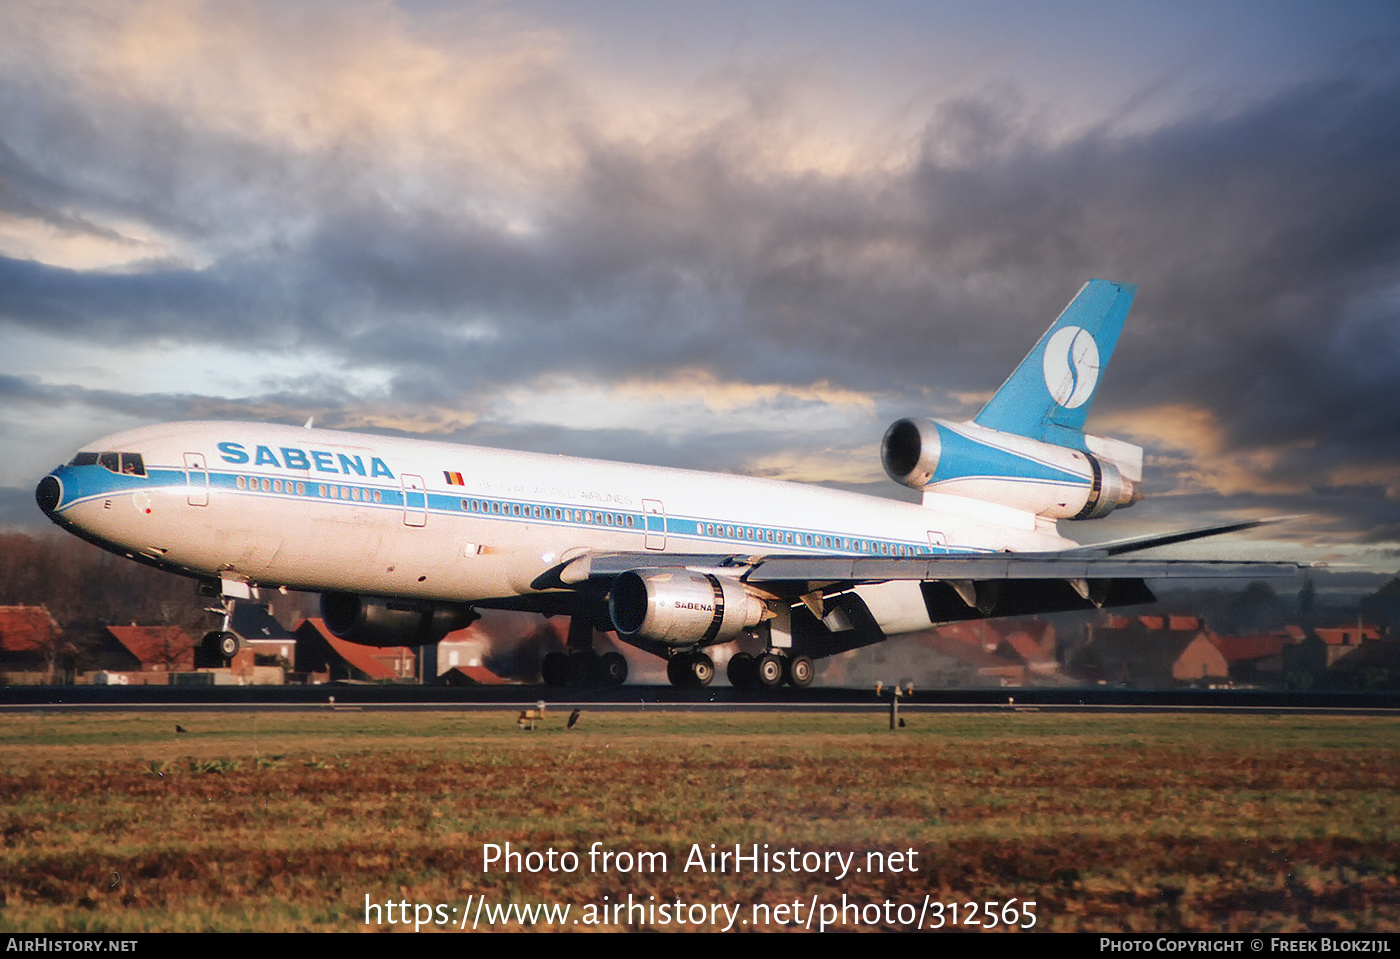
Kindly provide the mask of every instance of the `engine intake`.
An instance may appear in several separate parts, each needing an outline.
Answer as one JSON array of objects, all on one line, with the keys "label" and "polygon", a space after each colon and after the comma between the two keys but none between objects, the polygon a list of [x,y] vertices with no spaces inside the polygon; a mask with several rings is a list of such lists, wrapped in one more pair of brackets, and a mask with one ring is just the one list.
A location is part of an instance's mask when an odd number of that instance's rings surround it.
[{"label": "engine intake", "polygon": [[624,639],[642,639],[680,646],[714,644],[732,639],[765,619],[766,607],[761,599],[733,580],[687,570],[630,570],[616,577],[609,599],[609,614],[618,633]]},{"label": "engine intake", "polygon": [[924,489],[932,479],[937,469],[941,453],[941,443],[936,425],[932,421],[907,419],[896,420],[887,430],[881,443],[881,461],[888,475],[898,483],[916,489]]}]

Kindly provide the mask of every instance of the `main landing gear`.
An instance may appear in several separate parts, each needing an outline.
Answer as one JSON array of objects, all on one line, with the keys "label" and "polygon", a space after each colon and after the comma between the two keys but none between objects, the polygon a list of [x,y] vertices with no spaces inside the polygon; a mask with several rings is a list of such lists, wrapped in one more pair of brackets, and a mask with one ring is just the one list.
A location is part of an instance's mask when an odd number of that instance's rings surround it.
[{"label": "main landing gear", "polygon": [[546,655],[541,662],[541,672],[544,683],[551,686],[619,686],[625,684],[628,674],[628,663],[621,653],[614,650],[599,655],[593,651],[593,619],[585,613],[577,613],[571,617],[567,642],[568,652],[555,651]]},{"label": "main landing gear", "polygon": [[815,671],[813,661],[806,655],[791,656],[770,651],[756,656],[745,652],[736,652],[730,659],[727,670],[727,675],[731,684],[737,688],[746,689],[773,688],[785,683],[797,688],[806,688],[812,683]]},{"label": "main landing gear", "polygon": [[[807,688],[814,677],[814,664],[810,657],[803,655],[792,656],[771,652],[755,655],[738,651],[730,658],[727,669],[727,676],[731,685],[741,689],[773,688],[785,683],[798,688]],[[677,651],[667,662],[667,676],[672,685],[681,688],[699,688],[709,685],[715,674],[713,662],[707,654],[698,650]]]},{"label": "main landing gear", "polygon": [[625,683],[628,673],[628,662],[619,652],[612,651],[599,655],[589,651],[574,650],[569,652],[553,651],[544,657],[541,664],[541,672],[544,683],[551,686],[619,686]]}]

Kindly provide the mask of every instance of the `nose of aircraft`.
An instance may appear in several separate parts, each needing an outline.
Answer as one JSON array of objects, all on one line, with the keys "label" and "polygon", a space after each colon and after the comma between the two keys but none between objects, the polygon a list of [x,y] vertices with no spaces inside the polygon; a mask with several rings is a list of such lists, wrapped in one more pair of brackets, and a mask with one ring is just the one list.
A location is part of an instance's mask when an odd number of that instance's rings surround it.
[{"label": "nose of aircraft", "polygon": [[43,478],[36,487],[35,495],[37,504],[46,515],[52,517],[54,511],[62,500],[62,485],[59,479],[51,474]]}]

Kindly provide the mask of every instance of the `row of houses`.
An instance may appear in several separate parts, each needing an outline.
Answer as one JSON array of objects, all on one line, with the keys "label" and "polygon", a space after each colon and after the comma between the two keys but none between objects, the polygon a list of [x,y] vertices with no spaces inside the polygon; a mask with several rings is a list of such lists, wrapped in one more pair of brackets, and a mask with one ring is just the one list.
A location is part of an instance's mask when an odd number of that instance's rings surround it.
[{"label": "row of houses", "polygon": [[198,642],[179,626],[94,624],[61,629],[43,606],[0,606],[0,684],[83,682],[128,685],[169,684],[241,684],[322,683],[331,681],[402,682],[423,681],[424,674],[445,683],[490,684],[505,682],[481,664],[482,652],[490,640],[467,629],[453,635],[423,658],[411,647],[367,647],[337,639],[319,618],[306,618],[291,632],[282,627],[267,607],[241,604],[233,628],[246,639],[246,647],[228,664],[205,662]]},{"label": "row of houses", "polygon": [[1310,629],[1292,626],[1258,636],[1217,634],[1198,616],[1106,615],[1062,635],[1053,621],[972,621],[945,626],[905,638],[893,650],[875,652],[873,664],[858,653],[836,657],[823,674],[827,682],[856,685],[876,677],[889,681],[908,679],[934,686],[1077,686],[1097,684],[1156,689],[1180,686],[1357,687],[1400,684],[1400,640],[1388,638],[1373,625]]},{"label": "row of houses", "polygon": [[1262,635],[1223,635],[1213,632],[1197,617],[1110,616],[1106,625],[1086,627],[1086,641],[1074,650],[1067,667],[1077,677],[1140,687],[1167,687],[1184,683],[1201,684],[1230,683],[1242,685],[1277,686],[1348,685],[1349,675],[1365,669],[1400,667],[1400,642],[1383,641],[1379,628],[1366,626],[1305,629],[1295,625]]},{"label": "row of houses", "polygon": [[[1388,638],[1394,631],[1370,625],[1308,629],[1292,626],[1262,635],[1216,634],[1200,617],[1104,615],[1063,636],[1051,620],[972,621],[945,626],[878,647],[822,661],[824,684],[861,686],[874,679],[892,680],[885,660],[903,655],[900,677],[935,686],[1020,686],[1106,684],[1146,688],[1198,685],[1385,687],[1400,684],[1400,640]],[[178,626],[104,625],[60,627],[42,606],[0,606],[0,683],[235,684],[317,683],[343,681],[493,684],[508,682],[484,664],[509,641],[477,624],[449,635],[438,647],[366,647],[335,638],[318,618],[306,618],[291,632],[282,627],[266,607],[241,603],[233,627],[248,643],[230,665],[203,661],[198,643]],[[539,654],[559,645],[559,634],[549,631],[519,640],[535,648],[514,669],[518,678],[533,681]],[[640,661],[633,666],[633,678],[644,680],[650,673]]]}]

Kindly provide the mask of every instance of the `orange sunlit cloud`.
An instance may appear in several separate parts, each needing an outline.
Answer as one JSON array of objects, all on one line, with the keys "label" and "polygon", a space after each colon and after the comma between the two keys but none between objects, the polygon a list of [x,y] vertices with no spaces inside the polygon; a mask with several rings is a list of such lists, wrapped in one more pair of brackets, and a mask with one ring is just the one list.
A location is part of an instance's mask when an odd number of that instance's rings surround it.
[{"label": "orange sunlit cloud", "polygon": [[1116,412],[1097,421],[1095,426],[1157,452],[1150,461],[1157,466],[1174,468],[1185,484],[1177,493],[1212,491],[1225,495],[1248,492],[1288,494],[1307,490],[1307,483],[1281,478],[1275,470],[1280,457],[1300,446],[1242,450],[1230,449],[1218,417],[1213,411],[1187,404],[1171,404]]}]

